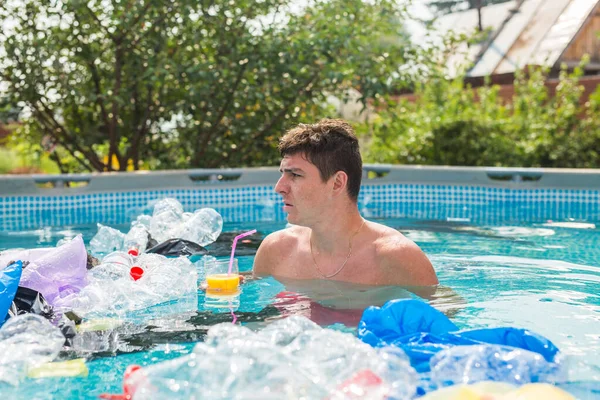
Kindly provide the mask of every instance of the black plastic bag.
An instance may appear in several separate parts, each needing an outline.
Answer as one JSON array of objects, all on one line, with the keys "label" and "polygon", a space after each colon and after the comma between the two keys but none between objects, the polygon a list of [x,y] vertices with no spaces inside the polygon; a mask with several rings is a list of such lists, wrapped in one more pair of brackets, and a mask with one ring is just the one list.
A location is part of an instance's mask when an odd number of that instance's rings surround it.
[{"label": "black plastic bag", "polygon": [[55,314],[53,308],[45,299],[42,294],[32,289],[19,286],[16,293],[8,313],[11,317],[22,314],[31,313],[39,315],[50,320],[54,319]]},{"label": "black plastic bag", "polygon": [[195,256],[208,254],[208,250],[196,243],[188,240],[178,238],[174,238],[156,245],[145,252],[148,253],[153,253],[162,255],[175,257],[180,256]]}]

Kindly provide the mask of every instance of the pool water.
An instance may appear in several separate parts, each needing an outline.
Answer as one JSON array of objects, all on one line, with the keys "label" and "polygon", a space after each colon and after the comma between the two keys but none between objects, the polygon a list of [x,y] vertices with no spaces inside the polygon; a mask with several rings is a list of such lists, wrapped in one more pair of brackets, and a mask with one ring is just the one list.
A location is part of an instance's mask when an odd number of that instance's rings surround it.
[{"label": "pool water", "polygon": [[[569,358],[572,380],[600,381],[600,230],[592,222],[580,223],[543,221],[506,226],[476,225],[464,220],[454,221],[438,221],[395,219],[375,220],[397,229],[419,244],[431,259],[444,290],[430,303],[446,312],[460,328],[511,326],[527,328],[550,338]],[[73,378],[26,380],[18,387],[0,386],[0,393],[16,397],[77,399],[82,398],[95,398],[102,393],[120,393],[123,373],[129,364],[148,365],[189,353],[195,344],[188,340],[200,340],[207,327],[218,322],[231,322],[234,317],[228,309],[217,315],[206,313],[204,293],[200,291],[195,303],[175,302],[132,314],[132,319],[141,324],[155,317],[163,321],[162,330],[147,329],[144,334],[129,341],[131,352],[110,357],[97,355],[88,362],[89,374],[88,378]],[[278,293],[286,290],[285,286],[272,278],[247,282],[233,312],[241,323],[261,324],[263,317],[278,317],[272,306]],[[96,232],[95,224],[19,232],[0,232],[0,249],[54,246],[58,240],[82,233],[87,244]],[[229,240],[236,232],[259,229],[252,244],[239,246],[238,258],[240,271],[248,271],[252,268],[253,255],[260,239],[269,233],[285,227],[285,222],[270,222],[225,224],[223,237],[227,239],[210,246],[220,256],[225,256]],[[335,304],[336,296],[344,302],[351,302],[355,292],[345,292],[341,285],[328,300]],[[378,303],[383,300],[380,295],[368,298]],[[336,323],[333,328],[354,331]],[[396,294],[390,290],[388,298],[396,298]],[[125,232],[128,226],[116,226]]]}]

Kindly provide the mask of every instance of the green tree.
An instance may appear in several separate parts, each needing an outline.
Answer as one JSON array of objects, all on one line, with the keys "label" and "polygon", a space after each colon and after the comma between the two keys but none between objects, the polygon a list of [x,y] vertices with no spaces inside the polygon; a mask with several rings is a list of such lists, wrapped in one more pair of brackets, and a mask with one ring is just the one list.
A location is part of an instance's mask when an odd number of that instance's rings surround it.
[{"label": "green tree", "polygon": [[0,25],[10,27],[0,33],[0,77],[7,86],[6,94],[11,102],[24,105],[26,111],[19,139],[54,150],[63,171],[93,170],[100,171],[141,167],[163,168],[238,166],[271,164],[276,158],[276,139],[286,127],[297,122],[327,115],[325,97],[329,94],[341,96],[350,87],[359,88],[365,99],[385,91],[399,80],[398,67],[414,52],[400,50],[407,47],[400,30],[404,11],[391,0],[320,0],[299,12],[290,11],[291,0],[109,0],[10,0],[0,4]]}]

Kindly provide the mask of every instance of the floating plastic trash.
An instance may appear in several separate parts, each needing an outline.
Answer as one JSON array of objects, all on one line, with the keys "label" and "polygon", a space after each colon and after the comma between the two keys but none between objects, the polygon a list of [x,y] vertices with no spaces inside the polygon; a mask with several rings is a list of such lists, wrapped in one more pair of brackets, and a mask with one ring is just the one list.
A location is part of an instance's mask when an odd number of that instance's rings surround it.
[{"label": "floating plastic trash", "polygon": [[561,389],[549,384],[538,383],[534,384],[527,384],[514,391],[507,394],[502,400],[536,400],[540,399],[547,400],[575,400],[575,397]]},{"label": "floating plastic trash", "polygon": [[509,384],[496,382],[483,382],[471,385],[457,385],[450,387],[440,389],[430,393],[420,398],[422,400],[575,400],[575,397],[561,389],[549,384],[536,383],[523,385],[519,389]]},{"label": "floating plastic trash", "polygon": [[[72,301],[71,307],[78,315],[90,317],[108,317],[121,316],[131,311],[144,309],[151,306],[165,302],[182,298],[190,295],[197,296],[197,272],[195,266],[186,257],[169,258],[156,254],[150,254],[144,253],[137,257],[134,265],[131,257],[125,253],[114,253],[107,264],[102,263],[90,271],[90,283]],[[143,269],[143,274],[139,276],[139,271],[136,266]],[[132,272],[139,277],[135,280],[131,275]]]},{"label": "floating plastic trash", "polygon": [[[104,393],[99,396],[99,398],[107,400],[128,400],[132,399],[135,393],[137,386],[132,382],[138,382],[131,378],[136,374],[142,374],[142,367],[138,365],[129,365],[124,373],[123,384],[123,394],[112,394]],[[143,381],[143,377],[138,380]]]},{"label": "floating plastic trash", "polygon": [[[188,255],[202,253],[206,251],[203,247],[215,241],[221,233],[223,225],[223,220],[220,214],[212,208],[204,208],[196,210],[192,213],[183,212],[183,206],[176,199],[168,198],[155,203],[152,216],[140,215],[132,222],[130,230],[125,234],[113,228],[99,224],[97,233],[90,242],[90,248],[93,255],[100,256],[117,251],[126,252],[133,256],[138,256],[143,253],[149,248],[153,248],[152,253],[164,254],[168,249],[170,253],[164,255]],[[184,245],[162,244],[171,240],[179,240],[184,241]],[[160,248],[154,248],[158,243],[162,243]],[[175,254],[178,245],[181,251]]]},{"label": "floating plastic trash", "polygon": [[169,239],[148,249],[146,253],[153,253],[163,255],[168,257],[189,256],[199,256],[208,254],[208,250],[196,243],[180,238],[175,238],[173,239]]},{"label": "floating plastic trash", "polygon": [[97,224],[98,230],[95,236],[90,241],[90,250],[93,255],[104,255],[115,251],[119,251],[123,249],[123,245],[125,234],[116,229],[101,224]]},{"label": "floating plastic trash", "polygon": [[114,318],[101,318],[97,319],[94,319],[83,322],[76,327],[77,331],[79,332],[102,331],[113,330],[124,324],[123,323],[123,320]]},{"label": "floating plastic trash", "polygon": [[130,274],[131,278],[135,281],[139,280],[144,274],[144,269],[138,266],[132,266],[130,270]]},{"label": "floating plastic trash", "polygon": [[48,304],[42,294],[35,290],[19,286],[13,300],[9,313],[11,317],[28,313],[39,315],[49,320],[53,320],[55,315],[52,306]]},{"label": "floating plastic trash", "polygon": [[407,399],[415,396],[417,375],[401,350],[392,348],[375,349],[363,343],[351,334],[321,328],[305,318],[294,316],[271,324],[257,334],[244,327],[228,324],[219,324],[209,330],[204,343],[198,343],[192,354],[145,367],[141,372],[133,374],[129,380],[136,388],[135,399],[176,398],[245,399],[319,398],[339,398],[344,392],[344,388],[365,393],[383,393],[391,399]]},{"label": "floating plastic trash", "polygon": [[53,361],[62,349],[65,339],[61,331],[44,318],[34,314],[24,314],[9,319],[0,329],[0,380],[15,386],[26,374],[28,369],[40,364]]},{"label": "floating plastic trash", "polygon": [[148,216],[142,216],[146,218],[140,219],[141,215],[137,220],[133,222],[131,228],[125,236],[123,240],[123,244],[124,248],[127,252],[133,256],[137,256],[145,251],[147,247],[149,239],[149,234],[148,230],[149,218]]},{"label": "floating plastic trash", "polygon": [[27,376],[31,378],[69,377],[84,377],[88,376],[89,371],[85,363],[85,359],[81,358],[67,361],[46,363],[33,367],[28,370]]},{"label": "floating plastic trash", "polygon": [[31,262],[23,270],[20,285],[42,293],[47,302],[56,309],[69,309],[72,298],[83,288],[87,285],[87,253],[81,235],[78,235],[70,241],[56,248],[49,249],[33,259],[27,260]]},{"label": "floating plastic trash", "polygon": [[432,387],[474,382],[484,380],[501,380],[519,384],[531,382],[555,382],[565,379],[565,371],[558,355],[558,349],[547,339],[528,330],[509,327],[467,330],[459,331],[447,317],[421,300],[403,299],[390,301],[382,307],[370,307],[365,310],[358,329],[358,336],[364,341],[374,346],[397,346],[406,352],[414,368],[419,372],[430,373]]},{"label": "floating plastic trash", "polygon": [[194,211],[194,213],[185,213],[181,204],[176,199],[168,198],[159,201],[155,204],[149,230],[151,236],[160,243],[173,238],[179,238],[191,241],[201,246],[205,246],[215,241],[222,231],[223,221],[221,215],[212,208],[204,208]]},{"label": "floating plastic trash", "polygon": [[483,400],[487,398],[491,400],[497,399],[504,399],[504,395],[513,391],[516,387],[513,385],[507,383],[497,382],[491,382],[480,382],[475,384],[469,385],[462,384],[440,389],[430,393],[420,398],[422,400]]},{"label": "floating plastic trash", "polygon": [[472,346],[454,346],[441,351],[432,357],[430,362],[431,370],[431,380],[434,385],[441,387],[461,383],[469,384],[482,381],[493,381],[510,383],[516,385],[521,385],[534,382],[548,382],[563,381],[567,379],[566,370],[558,363],[547,362],[540,354],[534,352],[512,347],[493,345],[474,345]]},{"label": "floating plastic trash", "polygon": [[18,288],[19,283],[22,273],[22,261],[17,261],[3,268],[0,265],[0,326],[1,326],[10,308]]}]

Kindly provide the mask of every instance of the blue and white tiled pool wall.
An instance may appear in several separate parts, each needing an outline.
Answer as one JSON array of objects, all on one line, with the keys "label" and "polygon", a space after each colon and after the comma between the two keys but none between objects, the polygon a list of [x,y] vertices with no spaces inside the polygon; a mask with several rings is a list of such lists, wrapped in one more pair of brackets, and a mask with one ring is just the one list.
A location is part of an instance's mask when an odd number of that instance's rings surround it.
[{"label": "blue and white tiled pool wall", "polygon": [[[484,224],[547,221],[600,221],[600,190],[534,189],[519,189],[464,185],[449,185],[391,183],[363,185],[359,199],[359,208],[366,218],[406,218],[430,220],[460,220]],[[180,200],[187,212],[202,207],[214,207],[227,222],[284,221],[285,215],[282,210],[280,196],[274,192],[273,185],[252,185],[235,187],[124,191],[54,195],[20,195],[0,194],[0,231],[16,231],[51,226],[59,227],[93,223],[112,224],[128,223],[141,213],[151,213],[153,200],[170,197]]]}]

